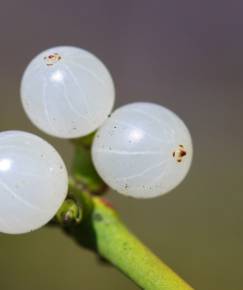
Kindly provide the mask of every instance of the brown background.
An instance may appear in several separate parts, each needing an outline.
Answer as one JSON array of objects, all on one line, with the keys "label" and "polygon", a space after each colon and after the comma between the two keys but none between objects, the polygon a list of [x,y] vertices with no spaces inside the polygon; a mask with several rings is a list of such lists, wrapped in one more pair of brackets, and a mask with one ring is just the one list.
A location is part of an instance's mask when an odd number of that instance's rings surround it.
[{"label": "brown background", "polygon": [[[0,4],[0,130],[19,129],[34,132],[44,137],[58,149],[69,166],[73,148],[68,142],[45,136],[30,124],[21,108],[19,96],[19,85],[22,72],[32,57],[42,50],[55,45],[76,45],[91,51],[101,58],[111,71],[115,81],[117,93],[116,107],[131,101],[152,101],[166,106],[178,113],[186,122],[192,133],[195,149],[194,163],[187,179],[171,193],[162,197],[146,201],[136,200],[113,194],[110,198],[132,230],[161,257],[197,289],[216,290],[243,290],[243,213],[242,170],[243,156],[242,152],[243,138],[242,124],[243,116],[243,29],[242,1],[157,1],[131,0],[113,1],[92,0],[82,1],[64,0],[46,1],[2,0]],[[42,229],[31,234],[19,236],[0,235],[0,290],[55,290],[74,289],[97,290],[128,290],[137,289],[129,280],[111,267],[99,265],[92,254],[80,248],[58,230]]]}]

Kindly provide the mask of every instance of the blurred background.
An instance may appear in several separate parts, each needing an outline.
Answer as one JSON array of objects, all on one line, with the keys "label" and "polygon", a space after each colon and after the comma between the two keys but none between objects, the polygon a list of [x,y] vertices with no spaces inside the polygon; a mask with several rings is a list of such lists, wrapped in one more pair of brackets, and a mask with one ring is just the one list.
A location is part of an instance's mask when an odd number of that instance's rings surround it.
[{"label": "blurred background", "polygon": [[[19,90],[21,76],[28,62],[40,51],[56,45],[74,45],[87,49],[102,59],[113,75],[117,91],[116,107],[133,101],[149,101],[161,104],[175,111],[187,124],[193,137],[195,153],[192,169],[184,182],[169,194],[156,199],[146,200],[137,200],[113,194],[109,198],[132,230],[168,264],[197,289],[218,290],[243,290],[243,175],[242,171],[243,155],[243,39],[242,35],[243,21],[242,13],[243,1],[192,1],[99,0],[9,1],[1,0],[0,7],[0,130],[18,129],[33,132],[45,138],[58,149],[69,167],[73,153],[72,146],[68,141],[47,137],[30,124],[20,105]],[[97,290],[130,290],[138,288],[119,272],[111,267],[99,264],[93,254],[79,247],[58,229],[44,228],[30,234],[18,236],[0,235],[0,290],[55,290],[74,289]]]}]

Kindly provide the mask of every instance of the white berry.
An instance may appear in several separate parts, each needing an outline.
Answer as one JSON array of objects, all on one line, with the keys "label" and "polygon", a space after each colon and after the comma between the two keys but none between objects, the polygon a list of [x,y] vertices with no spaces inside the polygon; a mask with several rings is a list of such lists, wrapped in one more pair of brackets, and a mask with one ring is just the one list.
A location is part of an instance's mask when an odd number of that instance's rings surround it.
[{"label": "white berry", "polygon": [[98,172],[105,182],[112,188],[118,192],[127,195],[140,198],[149,198],[164,194],[176,187],[185,177],[190,167],[192,158],[192,143],[189,131],[181,119],[171,111],[159,105],[148,103],[134,103],[122,107],[114,112],[111,116],[98,131],[95,137],[92,150],[92,155],[95,166]]},{"label": "white berry", "polygon": [[39,228],[47,223],[55,214],[66,197],[68,184],[67,172],[64,164],[61,158],[57,152],[52,146],[42,139],[32,134],[19,131],[0,132],[0,232],[14,234],[25,233]]},{"label": "white berry", "polygon": [[79,48],[66,46],[50,48],[36,56],[30,63],[24,73],[21,84],[21,97],[23,106],[26,113],[30,119],[38,128],[51,135],[62,138],[75,138],[87,135],[100,127],[110,113],[113,107],[115,95],[113,82],[110,73],[104,65],[99,59],[89,52]]}]

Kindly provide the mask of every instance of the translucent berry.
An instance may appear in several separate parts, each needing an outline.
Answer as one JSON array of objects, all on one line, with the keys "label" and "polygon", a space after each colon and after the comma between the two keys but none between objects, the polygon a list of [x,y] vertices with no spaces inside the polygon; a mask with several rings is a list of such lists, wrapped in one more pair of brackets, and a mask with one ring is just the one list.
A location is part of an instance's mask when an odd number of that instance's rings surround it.
[{"label": "translucent berry", "polygon": [[181,119],[171,111],[159,105],[148,103],[134,103],[122,107],[114,112],[111,116],[98,131],[95,137],[92,150],[93,161],[98,172],[106,183],[117,192],[135,197],[144,198],[154,197],[166,193],[176,187],[185,177],[190,167],[192,158],[192,143],[189,131]]},{"label": "translucent berry", "polygon": [[57,152],[52,146],[42,139],[32,134],[19,131],[8,131],[0,133],[0,232],[14,234],[25,233],[37,229],[44,225],[55,215],[65,198],[67,193],[68,183],[67,171],[61,158]]},{"label": "translucent berry", "polygon": [[63,46],[49,49],[36,56],[27,67],[24,73],[21,84],[21,97],[23,106],[26,113],[30,119],[38,128],[51,135],[62,138],[75,138],[87,135],[98,128],[105,120],[112,110],[115,96],[113,81],[109,72],[102,62],[92,54],[82,49],[74,47]]}]

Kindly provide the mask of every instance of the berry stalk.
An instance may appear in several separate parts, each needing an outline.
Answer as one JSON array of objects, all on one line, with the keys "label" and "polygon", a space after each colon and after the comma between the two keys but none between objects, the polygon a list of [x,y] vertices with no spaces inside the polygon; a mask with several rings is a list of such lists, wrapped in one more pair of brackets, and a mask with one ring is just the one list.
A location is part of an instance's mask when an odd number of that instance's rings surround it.
[{"label": "berry stalk", "polygon": [[116,213],[98,198],[94,198],[94,209],[92,215],[92,225],[95,232],[97,244],[97,249],[100,255],[105,258],[124,273],[139,286],[143,289],[150,290],[188,290],[192,288],[177,275],[134,236],[121,221]]},{"label": "berry stalk", "polygon": [[[89,215],[79,223],[71,223],[64,228],[67,234],[76,240],[79,244],[94,251],[100,257],[108,261],[132,280],[132,281],[143,289],[150,290],[193,290],[193,288],[184,281],[162,261],[155,255],[138,239],[131,233],[123,223],[115,210],[100,197],[91,197],[90,195],[93,205]],[[81,198],[83,192],[79,192]],[[63,225],[59,218],[58,222],[59,222]]]}]

